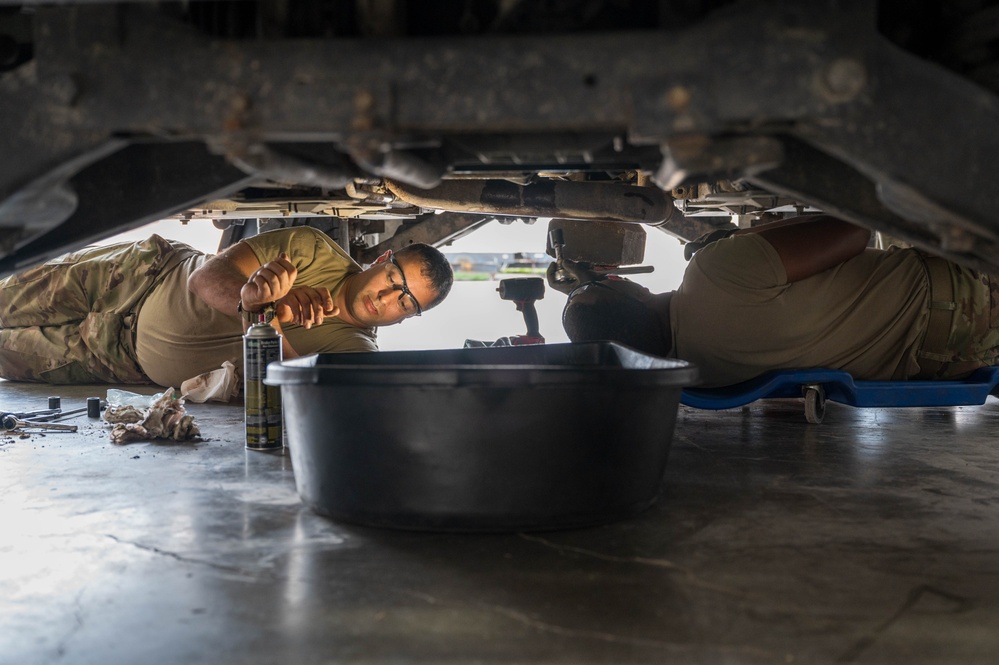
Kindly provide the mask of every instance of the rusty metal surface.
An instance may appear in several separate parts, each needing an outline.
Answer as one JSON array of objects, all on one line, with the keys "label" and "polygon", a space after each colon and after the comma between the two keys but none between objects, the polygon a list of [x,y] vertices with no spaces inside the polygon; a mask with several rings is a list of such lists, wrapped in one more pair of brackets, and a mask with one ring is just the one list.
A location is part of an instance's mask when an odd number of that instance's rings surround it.
[{"label": "rusty metal surface", "polygon": [[670,194],[655,188],[613,183],[586,183],[567,181],[550,181],[526,185],[522,185],[500,180],[487,181],[474,180],[470,181],[447,181],[431,190],[421,190],[386,180],[387,189],[404,201],[424,208],[521,217],[547,217],[606,220],[622,222],[655,224],[668,220],[675,210]]},{"label": "rusty metal surface", "polygon": [[202,143],[188,142],[156,146],[140,143],[128,145],[107,158],[93,163],[76,173],[67,183],[78,200],[70,215],[56,228],[46,235],[32,240],[18,249],[18,253],[0,258],[0,275],[10,274],[36,263],[62,254],[67,246],[82,246],[106,236],[108,219],[122,231],[158,220],[197,203],[208,193],[214,197],[222,197],[249,184],[253,180],[220,157],[209,154]]},{"label": "rusty metal surface", "polygon": [[[0,72],[0,227],[6,229],[0,247],[20,246],[19,266],[44,256],[30,248],[69,247],[83,238],[74,233],[61,240],[51,231],[71,216],[74,203],[90,206],[69,183],[77,173],[102,160],[109,141],[148,142],[150,151],[177,141],[199,141],[258,175],[309,180],[306,165],[239,159],[278,143],[327,144],[369,175],[399,177],[420,188],[432,187],[443,176],[501,171],[554,172],[657,171],[666,185],[695,170],[710,178],[764,178],[769,169],[797,168],[775,154],[773,137],[788,136],[825,154],[827,171],[802,172],[793,190],[806,203],[828,200],[827,184],[846,167],[881,194],[862,210],[843,193],[835,207],[853,219],[907,220],[934,245],[958,257],[999,266],[999,223],[993,213],[999,181],[991,176],[999,159],[999,103],[994,92],[892,44],[878,33],[873,3],[822,1],[805,5],[749,0],[728,6],[697,21],[671,23],[658,14],[661,29],[539,34],[480,33],[471,40],[429,31],[419,38],[291,39],[264,31],[267,38],[229,39],[210,35],[169,15],[153,3],[39,7],[33,11],[32,60]],[[368,3],[365,16],[399,16],[399,3]],[[481,154],[475,148],[514,134],[522,139],[505,155],[499,141]],[[92,235],[136,222],[110,214]],[[345,174],[319,170],[319,182],[339,184]],[[499,20],[494,25],[506,25],[526,4]],[[679,156],[688,168],[672,168],[670,160]],[[704,149],[683,154],[692,141]]]},{"label": "rusty metal surface", "polygon": [[563,244],[561,251],[562,257],[571,261],[610,266],[632,265],[641,263],[644,259],[646,236],[644,228],[634,225],[628,225],[605,222],[554,219],[549,222],[546,251],[552,257],[556,256],[551,240],[551,231],[561,231]]},{"label": "rusty metal surface", "polygon": [[369,264],[387,250],[397,251],[413,243],[441,244],[458,238],[491,221],[492,217],[476,214],[446,213],[425,215],[417,221],[403,225],[389,238],[371,247],[359,248],[354,251],[354,258],[361,264]]}]

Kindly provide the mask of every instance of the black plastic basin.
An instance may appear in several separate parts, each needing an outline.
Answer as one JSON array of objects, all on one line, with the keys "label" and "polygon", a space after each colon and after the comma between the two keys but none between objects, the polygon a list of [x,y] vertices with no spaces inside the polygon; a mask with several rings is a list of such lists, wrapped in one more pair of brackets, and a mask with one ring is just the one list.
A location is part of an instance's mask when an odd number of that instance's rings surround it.
[{"label": "black plastic basin", "polygon": [[697,381],[697,369],[685,362],[649,356],[609,342],[470,349],[314,355],[268,366],[267,383],[281,386],[287,434],[298,492],[305,503],[320,514],[351,522],[407,529],[479,531],[534,530],[595,524],[618,519],[649,507],[658,494],[672,440],[681,389]]}]

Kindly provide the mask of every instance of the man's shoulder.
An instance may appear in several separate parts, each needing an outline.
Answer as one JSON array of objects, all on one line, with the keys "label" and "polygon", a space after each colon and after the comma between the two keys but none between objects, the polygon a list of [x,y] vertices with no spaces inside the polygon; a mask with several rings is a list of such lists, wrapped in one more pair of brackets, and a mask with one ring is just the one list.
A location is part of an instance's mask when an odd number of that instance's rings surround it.
[{"label": "man's shoulder", "polygon": [[317,242],[336,246],[332,239],[321,231],[312,227],[304,226],[293,226],[267,230],[245,239],[248,242],[267,243]]},{"label": "man's shoulder", "polygon": [[692,261],[705,261],[716,260],[720,257],[729,258],[733,256],[740,256],[747,255],[753,258],[761,258],[776,251],[770,243],[759,234],[752,233],[733,235],[716,241],[694,254]]},{"label": "man's shoulder", "polygon": [[691,260],[684,277],[684,283],[705,280],[716,286],[726,283],[731,283],[751,288],[759,288],[786,284],[786,274],[779,256],[771,244],[765,239],[756,234],[732,235],[717,241],[697,252]]},{"label": "man's shoulder", "polygon": [[266,231],[244,240],[260,258],[262,254],[269,256],[282,251],[287,251],[294,261],[297,257],[301,257],[309,264],[317,260],[360,268],[349,254],[324,232],[309,226],[295,226]]}]

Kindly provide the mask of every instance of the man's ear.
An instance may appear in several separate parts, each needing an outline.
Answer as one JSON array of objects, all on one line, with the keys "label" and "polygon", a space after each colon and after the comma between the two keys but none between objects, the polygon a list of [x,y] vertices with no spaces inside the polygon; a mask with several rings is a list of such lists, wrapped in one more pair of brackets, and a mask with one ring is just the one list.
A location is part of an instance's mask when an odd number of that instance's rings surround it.
[{"label": "man's ear", "polygon": [[376,265],[387,261],[392,254],[392,250],[388,249],[381,255],[373,261],[371,265]]}]

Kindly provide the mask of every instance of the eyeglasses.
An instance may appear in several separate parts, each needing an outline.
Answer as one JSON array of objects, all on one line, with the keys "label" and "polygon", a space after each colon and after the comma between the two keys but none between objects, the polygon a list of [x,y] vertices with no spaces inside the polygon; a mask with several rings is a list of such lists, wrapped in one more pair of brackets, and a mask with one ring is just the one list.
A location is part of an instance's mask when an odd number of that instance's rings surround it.
[{"label": "eyeglasses", "polygon": [[[390,263],[399,274],[399,283],[393,283],[393,289],[401,291],[399,301],[405,311],[410,311],[415,309],[415,316],[421,316],[423,309],[418,301],[409,288],[407,282],[404,272],[394,256],[390,254],[388,258]],[[411,305],[408,308],[405,299],[408,296]],[[391,281],[395,282],[394,277]]]}]

